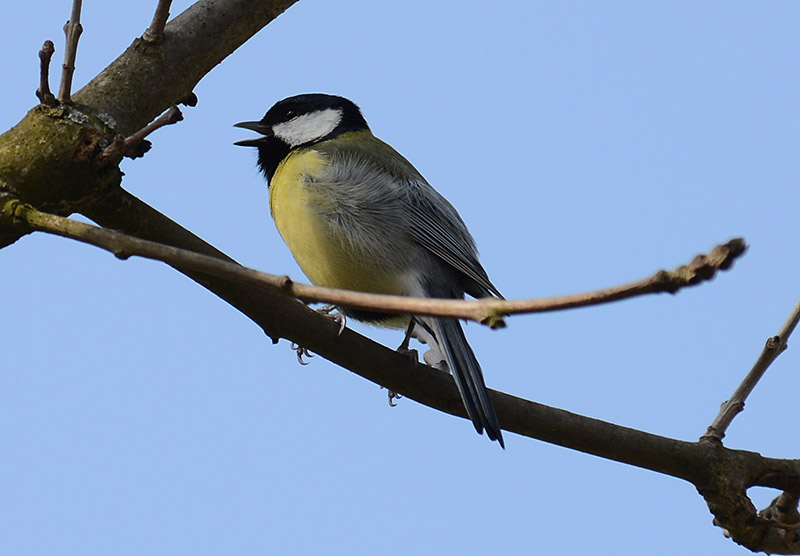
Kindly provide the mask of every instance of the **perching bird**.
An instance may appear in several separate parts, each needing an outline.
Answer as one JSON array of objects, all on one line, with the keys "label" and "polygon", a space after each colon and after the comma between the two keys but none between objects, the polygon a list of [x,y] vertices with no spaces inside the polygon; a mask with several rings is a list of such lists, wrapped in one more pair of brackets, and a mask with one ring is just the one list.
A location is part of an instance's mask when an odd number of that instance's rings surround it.
[{"label": "perching bird", "polygon": [[[372,134],[358,107],[346,98],[324,94],[301,94],[277,102],[260,121],[242,122],[234,126],[259,132],[263,137],[240,141],[236,145],[258,147],[258,165],[268,181],[271,212],[278,230],[304,273],[316,285],[368,292],[432,298],[463,298],[465,293],[477,298],[493,296],[503,298],[478,260],[475,243],[458,213],[401,154]],[[374,324],[399,328],[409,326],[404,346],[412,333],[442,355],[432,361],[427,353],[425,360],[441,368],[444,362],[452,374],[475,429],[504,446],[501,430],[487,391],[480,366],[457,319],[422,316],[401,316],[341,308],[348,316]]]}]

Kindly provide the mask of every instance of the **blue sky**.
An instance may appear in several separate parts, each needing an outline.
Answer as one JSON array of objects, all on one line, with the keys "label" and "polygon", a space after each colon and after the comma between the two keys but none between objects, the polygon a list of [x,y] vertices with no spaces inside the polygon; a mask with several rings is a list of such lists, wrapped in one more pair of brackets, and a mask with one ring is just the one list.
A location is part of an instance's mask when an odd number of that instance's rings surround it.
[{"label": "blue sky", "polygon": [[[732,237],[745,236],[751,249],[733,269],[708,284],[679,293],[557,314],[515,317],[502,332],[466,327],[490,386],[532,400],[663,435],[692,441],[700,436],[797,300],[799,79],[797,69],[800,4],[793,2],[463,2],[326,2],[302,0],[215,69],[196,89],[200,104],[184,111],[185,121],[158,132],[145,159],[124,162],[124,187],[243,263],[270,272],[303,278],[268,216],[266,189],[255,167],[254,153],[231,144],[250,135],[231,124],[260,118],[275,101],[292,94],[317,91],[345,95],[360,105],[375,134],[397,147],[457,207],[478,242],[485,268],[507,298],[560,295],[614,285],[682,264]],[[0,383],[0,554],[449,554],[454,553],[741,554],[744,550],[725,539],[689,483],[509,434],[505,451],[476,434],[469,423],[404,400],[390,409],[384,390],[317,357],[301,368],[285,341],[274,347],[250,321],[180,274],[158,263],[133,259],[124,263],[95,248],[36,234],[0,252],[4,305]],[[44,38],[55,40],[59,66],[70,1],[46,0],[5,6],[3,106],[0,130],[13,126],[36,101],[38,51]],[[791,348],[771,368],[729,430],[726,445],[779,457],[798,457],[791,430],[800,356]],[[148,26],[155,2],[103,3],[85,3],[75,83],[81,87]],[[356,329],[394,347],[402,334],[352,324]],[[765,490],[752,493],[761,507],[775,494]],[[175,15],[191,2],[175,2]]]}]

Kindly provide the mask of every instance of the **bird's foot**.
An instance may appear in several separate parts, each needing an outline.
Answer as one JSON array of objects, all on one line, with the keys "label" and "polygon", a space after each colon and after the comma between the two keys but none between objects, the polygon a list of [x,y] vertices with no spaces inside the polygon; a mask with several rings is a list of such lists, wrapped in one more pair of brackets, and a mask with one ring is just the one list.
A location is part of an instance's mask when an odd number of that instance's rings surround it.
[{"label": "bird's foot", "polygon": [[[337,335],[341,335],[346,326],[346,316],[339,308],[334,305],[326,305],[317,309],[317,312],[328,317],[338,324],[339,324],[339,329]],[[332,313],[335,311],[334,315]]]},{"label": "bird's foot", "polygon": [[388,402],[390,407],[395,407],[398,405],[395,400],[399,400],[403,397],[401,394],[390,389],[388,391]]},{"label": "bird's foot", "polygon": [[396,350],[398,353],[407,357],[413,362],[417,362],[419,359],[418,351],[403,345],[400,345]]},{"label": "bird's foot", "polygon": [[[400,393],[393,390],[387,388],[388,398],[388,402],[390,407],[395,407],[398,405],[395,400],[399,400],[403,397]],[[384,386],[380,386],[381,390],[385,388]]]},{"label": "bird's foot", "polygon": [[403,341],[396,351],[406,354],[413,358],[415,362],[419,360],[417,351],[409,348],[409,344],[412,337],[414,337],[422,344],[429,346],[429,349],[423,355],[423,359],[427,365],[442,370],[448,371],[448,366],[444,354],[436,342],[432,330],[412,316],[408,326]]},{"label": "bird's foot", "polygon": [[304,360],[304,357],[310,358],[314,356],[308,349],[293,342],[291,345],[291,349],[295,350],[298,361],[301,365],[308,365],[309,361]]}]

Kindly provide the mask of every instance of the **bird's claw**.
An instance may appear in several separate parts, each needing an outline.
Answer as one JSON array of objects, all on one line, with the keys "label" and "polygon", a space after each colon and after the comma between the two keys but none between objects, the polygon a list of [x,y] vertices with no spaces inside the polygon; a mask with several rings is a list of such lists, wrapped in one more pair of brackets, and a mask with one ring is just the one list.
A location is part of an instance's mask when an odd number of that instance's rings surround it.
[{"label": "bird's claw", "polygon": [[[326,305],[317,309],[317,312],[330,318],[340,325],[337,335],[341,335],[346,325],[346,316],[338,310],[338,308],[334,305]],[[298,361],[302,365],[308,365],[310,361],[307,361],[303,358],[309,358],[314,356],[308,349],[293,342],[290,347],[296,352]],[[335,310],[336,314],[330,314]]]},{"label": "bird's claw", "polygon": [[394,401],[401,399],[403,396],[399,393],[391,389],[385,387],[380,385],[380,389],[387,388],[388,397],[388,402],[390,407],[396,407],[398,404]]},{"label": "bird's claw", "polygon": [[310,358],[314,356],[308,349],[293,342],[291,345],[291,349],[295,351],[299,363],[304,366],[309,364],[309,361],[304,360],[304,357]]},{"label": "bird's claw", "polygon": [[394,400],[398,400],[402,398],[401,394],[390,389],[388,391],[388,402],[390,407],[396,407],[398,404]]},{"label": "bird's claw", "polygon": [[[339,325],[339,329],[337,335],[340,336],[344,330],[346,326],[346,315],[339,310],[335,305],[325,305],[316,310],[317,312],[330,318]],[[337,312],[334,314],[330,314],[335,311]]]}]

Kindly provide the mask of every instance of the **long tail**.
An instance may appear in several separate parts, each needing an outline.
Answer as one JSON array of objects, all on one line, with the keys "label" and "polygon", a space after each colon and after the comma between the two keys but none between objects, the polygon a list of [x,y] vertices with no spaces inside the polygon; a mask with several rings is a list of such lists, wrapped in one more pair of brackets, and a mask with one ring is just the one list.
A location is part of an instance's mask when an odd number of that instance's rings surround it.
[{"label": "long tail", "polygon": [[500,426],[488,395],[481,368],[465,336],[460,323],[457,319],[440,318],[442,319],[426,318],[424,324],[428,325],[444,355],[462,398],[468,415],[478,433],[482,435],[484,428],[490,440],[496,440],[504,449],[504,443]]}]

